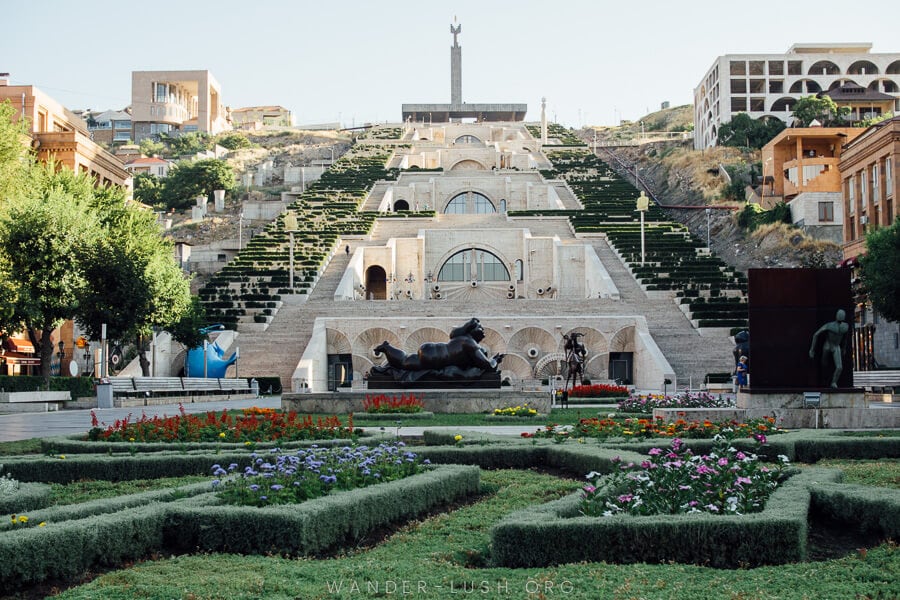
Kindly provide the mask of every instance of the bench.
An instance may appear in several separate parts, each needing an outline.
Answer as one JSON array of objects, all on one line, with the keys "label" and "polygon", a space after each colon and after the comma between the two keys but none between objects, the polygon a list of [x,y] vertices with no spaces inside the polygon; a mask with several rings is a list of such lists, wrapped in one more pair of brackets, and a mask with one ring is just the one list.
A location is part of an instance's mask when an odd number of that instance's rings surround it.
[{"label": "bench", "polygon": [[132,378],[114,377],[110,379],[114,397],[123,398],[182,398],[191,401],[198,397],[207,396],[214,396],[218,397],[236,395],[251,395],[251,390],[248,380],[241,378],[193,378],[171,377],[136,377]]},{"label": "bench", "polygon": [[27,391],[25,392],[0,392],[0,413],[23,412],[43,412],[56,411],[64,407],[65,403],[71,400],[71,394],[67,391]]},{"label": "bench", "polygon": [[900,370],[877,370],[875,371],[854,371],[853,376],[854,386],[863,388],[869,391],[879,393],[892,393],[896,388],[900,387]]}]

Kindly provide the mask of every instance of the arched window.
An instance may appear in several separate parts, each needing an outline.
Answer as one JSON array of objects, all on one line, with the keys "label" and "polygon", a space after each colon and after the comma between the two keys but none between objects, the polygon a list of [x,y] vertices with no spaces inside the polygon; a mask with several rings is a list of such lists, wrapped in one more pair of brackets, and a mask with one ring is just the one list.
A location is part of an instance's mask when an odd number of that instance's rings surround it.
[{"label": "arched window", "polygon": [[473,280],[482,281],[510,281],[510,275],[502,260],[490,252],[475,248],[468,248],[455,254],[448,259],[441,268],[438,274],[438,281],[455,282],[461,282]]},{"label": "arched window", "polygon": [[460,144],[478,144],[482,141],[477,137],[473,135],[467,135],[463,135],[458,137],[455,141],[455,143]]},{"label": "arched window", "polygon": [[524,280],[523,266],[523,262],[521,259],[517,259],[514,264],[515,268],[516,280],[520,282]]},{"label": "arched window", "polygon": [[495,207],[487,197],[477,192],[464,192],[454,197],[447,205],[444,212],[447,214],[487,214],[496,212]]}]

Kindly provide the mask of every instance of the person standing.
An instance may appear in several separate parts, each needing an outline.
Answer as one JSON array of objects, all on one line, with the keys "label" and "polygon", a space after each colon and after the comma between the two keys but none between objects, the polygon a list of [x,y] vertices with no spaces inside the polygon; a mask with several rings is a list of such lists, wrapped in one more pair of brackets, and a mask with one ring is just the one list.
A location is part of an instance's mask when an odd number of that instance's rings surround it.
[{"label": "person standing", "polygon": [[741,356],[735,372],[737,377],[737,386],[740,388],[748,385],[749,368],[748,359],[746,356]]}]

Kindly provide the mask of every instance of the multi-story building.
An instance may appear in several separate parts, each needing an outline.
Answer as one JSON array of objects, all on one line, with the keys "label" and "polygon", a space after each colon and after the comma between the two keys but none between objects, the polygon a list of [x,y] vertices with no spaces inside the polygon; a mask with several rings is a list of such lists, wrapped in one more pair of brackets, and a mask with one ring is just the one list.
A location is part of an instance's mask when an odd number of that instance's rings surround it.
[{"label": "multi-story building", "polygon": [[[719,126],[730,121],[734,115],[743,111],[753,118],[777,118],[790,125],[793,106],[799,98],[833,90],[851,84],[893,99],[893,103],[880,96],[868,111],[856,112],[860,118],[879,115],[891,104],[890,110],[896,112],[900,106],[900,53],[871,53],[871,43],[847,43],[843,44],[795,44],[784,54],[730,54],[717,57],[694,91],[694,148],[701,149],[716,145]],[[842,98],[838,96],[834,100],[842,106]]]},{"label": "multi-story building", "polygon": [[281,106],[256,106],[233,109],[230,112],[233,127],[237,129],[250,130],[258,130],[268,126],[285,127],[289,127],[294,125],[294,120],[291,111]]},{"label": "multi-story building", "polygon": [[809,127],[785,129],[762,148],[763,178],[761,205],[768,210],[781,200],[789,204],[793,223],[817,238],[830,240],[838,243],[842,241],[844,213],[842,209],[841,179],[838,167],[843,145],[862,133],[865,129],[848,127],[842,128]]},{"label": "multi-story building", "polygon": [[221,100],[221,86],[207,70],[190,70],[186,71],[133,71],[132,76],[132,108],[133,138],[136,143],[148,137],[157,137],[161,134],[175,134],[197,131],[215,134],[231,129],[226,109]]},{"label": "multi-story building", "polygon": [[99,184],[114,185],[131,189],[131,174],[126,171],[123,163],[92,140],[86,124],[82,119],[34,86],[26,85],[9,85],[5,78],[0,78],[0,101],[9,100],[19,116],[29,121],[28,134],[31,138],[39,160],[46,161],[51,158],[58,163],[77,172],[88,172]]},{"label": "multi-story building", "polygon": [[117,111],[109,110],[99,113],[90,113],[85,115],[89,132],[95,142],[108,145],[128,143],[131,139],[132,133],[132,116],[127,110]]},{"label": "multi-story building", "polygon": [[[844,224],[844,264],[853,268],[859,255],[865,253],[865,234],[875,228],[892,225],[897,219],[897,200],[900,195],[900,184],[896,171],[900,158],[900,116],[871,126],[844,147],[840,162],[845,217]],[[900,367],[900,324],[887,322],[866,304],[862,304],[857,312],[856,345],[856,369],[866,369],[878,366]]]}]

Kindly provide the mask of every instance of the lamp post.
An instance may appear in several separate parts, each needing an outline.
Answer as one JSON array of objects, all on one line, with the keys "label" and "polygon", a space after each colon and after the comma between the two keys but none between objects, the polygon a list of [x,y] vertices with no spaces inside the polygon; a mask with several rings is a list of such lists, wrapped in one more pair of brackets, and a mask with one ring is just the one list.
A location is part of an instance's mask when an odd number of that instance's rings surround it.
[{"label": "lamp post", "polygon": [[242,248],[242,224],[243,218],[244,216],[242,211],[240,214],[239,212],[239,246],[238,250],[240,251]]},{"label": "lamp post", "polygon": [[637,206],[636,210],[640,213],[641,225],[641,266],[644,266],[645,262],[645,242],[644,219],[644,214],[649,208],[649,200],[644,191],[641,191],[637,201]]},{"label": "lamp post", "polygon": [[707,250],[711,249],[710,248],[710,222],[711,208],[707,208],[705,209],[707,220]]}]

